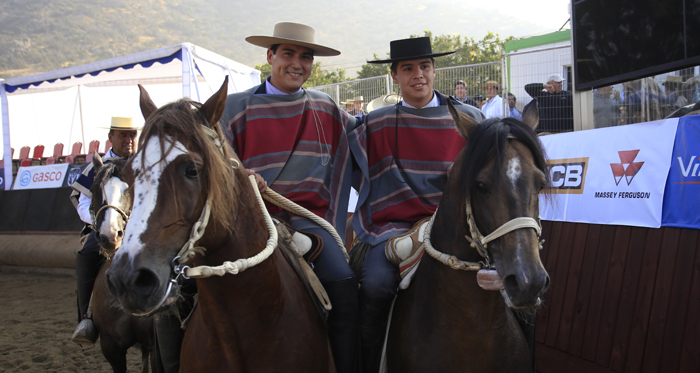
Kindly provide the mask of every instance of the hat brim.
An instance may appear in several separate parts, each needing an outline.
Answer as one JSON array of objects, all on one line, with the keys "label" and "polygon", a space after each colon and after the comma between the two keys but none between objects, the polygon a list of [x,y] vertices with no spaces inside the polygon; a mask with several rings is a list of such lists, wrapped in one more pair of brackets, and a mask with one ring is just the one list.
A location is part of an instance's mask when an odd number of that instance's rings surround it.
[{"label": "hat brim", "polygon": [[110,127],[101,126],[97,126],[97,128],[113,130],[124,131],[131,131],[135,130],[138,131],[143,129],[143,127],[114,127],[108,126]]},{"label": "hat brim", "polygon": [[249,36],[244,40],[254,45],[265,48],[269,48],[276,44],[288,44],[300,46],[314,50],[314,56],[336,56],[341,54],[341,52],[332,48],[327,47],[294,39],[265,36]]},{"label": "hat brim", "polygon": [[398,62],[418,59],[429,58],[439,57],[455,53],[455,50],[450,52],[436,53],[432,54],[413,56],[408,56],[400,58],[394,59],[381,60],[367,61],[367,63],[374,64],[382,64]]}]

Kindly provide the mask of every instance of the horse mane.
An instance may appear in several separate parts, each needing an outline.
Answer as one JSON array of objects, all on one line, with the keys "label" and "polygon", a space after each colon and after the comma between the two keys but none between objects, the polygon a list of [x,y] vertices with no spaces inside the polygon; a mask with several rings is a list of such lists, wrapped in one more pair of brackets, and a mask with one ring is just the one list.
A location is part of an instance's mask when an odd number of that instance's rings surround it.
[{"label": "horse mane", "polygon": [[462,160],[458,178],[462,189],[465,185],[469,192],[476,187],[476,177],[487,161],[495,157],[495,162],[493,175],[498,178],[503,175],[502,168],[506,147],[506,142],[510,136],[527,147],[533,155],[535,166],[544,173],[547,185],[549,185],[549,173],[546,169],[546,154],[536,134],[530,127],[519,120],[509,117],[504,119],[494,118],[485,120],[475,127],[474,131],[470,134],[467,144],[460,157]]},{"label": "horse mane", "polygon": [[[199,173],[198,180],[201,190],[206,193],[211,201],[211,221],[216,221],[231,234],[233,230],[234,211],[237,211],[238,203],[235,197],[235,176],[230,159],[235,157],[233,151],[224,138],[218,123],[209,124],[200,110],[202,104],[187,98],[183,98],[161,107],[151,114],[147,120],[139,140],[139,149],[145,153],[148,140],[155,135],[160,139],[161,154],[166,157],[173,147],[172,142],[166,147],[166,135],[173,139],[181,142],[189,150],[199,153],[203,161]],[[219,149],[205,132],[203,126],[213,129],[222,141],[223,157]],[[170,180],[170,189],[175,190],[175,180]],[[145,169],[144,158],[142,158],[142,169]],[[206,198],[200,202],[204,204]]]},{"label": "horse mane", "polygon": [[92,195],[94,196],[99,193],[104,183],[112,177],[117,177],[121,179],[121,172],[125,165],[128,159],[120,158],[109,158],[100,169],[96,171],[91,188]]}]

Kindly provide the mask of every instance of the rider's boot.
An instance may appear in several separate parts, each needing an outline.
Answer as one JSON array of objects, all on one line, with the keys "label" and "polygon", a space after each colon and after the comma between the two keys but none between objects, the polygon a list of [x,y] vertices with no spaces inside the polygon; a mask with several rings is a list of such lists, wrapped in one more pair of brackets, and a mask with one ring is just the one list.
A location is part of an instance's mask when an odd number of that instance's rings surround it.
[{"label": "rider's boot", "polygon": [[72,341],[79,344],[94,344],[98,337],[97,331],[91,319],[87,317],[88,308],[94,285],[95,279],[99,271],[99,266],[102,259],[101,255],[92,255],[86,256],[78,252],[76,258],[77,291],[80,322],[76,328],[71,338]]},{"label": "rider's boot", "polygon": [[358,323],[359,319],[358,298],[358,286],[355,276],[351,278],[331,283],[323,284],[331,302],[332,308],[329,314],[328,321],[328,333],[337,373],[355,373],[359,372],[359,336]]},{"label": "rider's boot", "polygon": [[393,299],[391,297],[382,299],[376,298],[371,298],[362,292],[360,292],[360,330],[361,348],[360,353],[362,361],[362,371],[365,373],[375,373],[379,372],[383,347],[390,309]]}]

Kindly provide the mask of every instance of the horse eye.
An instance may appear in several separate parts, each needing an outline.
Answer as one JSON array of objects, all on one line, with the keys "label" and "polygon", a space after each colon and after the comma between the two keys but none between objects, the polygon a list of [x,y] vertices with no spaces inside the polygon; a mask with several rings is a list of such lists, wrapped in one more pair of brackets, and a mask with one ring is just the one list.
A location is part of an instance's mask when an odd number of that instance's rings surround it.
[{"label": "horse eye", "polygon": [[486,192],[489,190],[483,182],[478,182],[476,186],[477,186],[477,189],[481,192]]},{"label": "horse eye", "polygon": [[190,166],[188,167],[187,168],[185,174],[186,177],[191,178],[197,178],[198,176],[198,169],[194,166]]}]

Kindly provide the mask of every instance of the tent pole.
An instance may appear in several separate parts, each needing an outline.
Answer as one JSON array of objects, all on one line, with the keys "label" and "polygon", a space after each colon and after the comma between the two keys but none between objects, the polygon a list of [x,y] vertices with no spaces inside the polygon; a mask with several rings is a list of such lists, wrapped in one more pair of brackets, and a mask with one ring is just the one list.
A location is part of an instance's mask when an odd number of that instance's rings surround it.
[{"label": "tent pole", "polygon": [[9,118],[9,108],[5,86],[5,82],[0,82],[0,97],[1,105],[3,134],[4,174],[4,190],[10,190],[11,188],[13,179],[12,166],[12,154],[10,141]]},{"label": "tent pole", "polygon": [[84,149],[87,150],[87,145],[85,135],[83,118],[82,93],[81,91],[82,85],[78,85],[78,98],[79,104],[80,120],[82,137],[82,141]]},{"label": "tent pole", "polygon": [[191,98],[191,78],[190,65],[189,61],[191,58],[187,44],[182,44],[182,98]]}]

